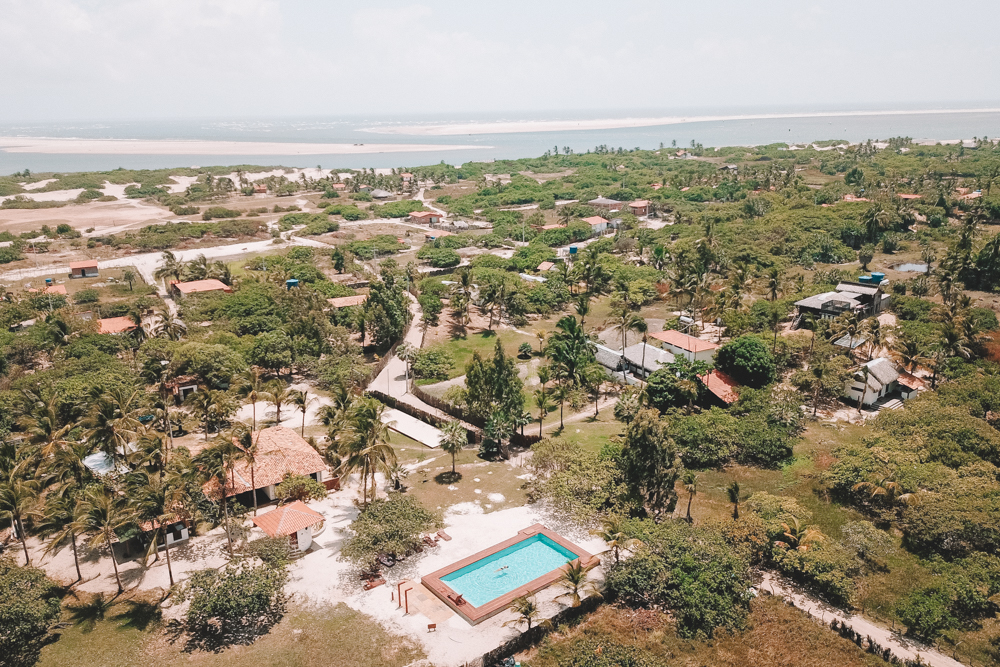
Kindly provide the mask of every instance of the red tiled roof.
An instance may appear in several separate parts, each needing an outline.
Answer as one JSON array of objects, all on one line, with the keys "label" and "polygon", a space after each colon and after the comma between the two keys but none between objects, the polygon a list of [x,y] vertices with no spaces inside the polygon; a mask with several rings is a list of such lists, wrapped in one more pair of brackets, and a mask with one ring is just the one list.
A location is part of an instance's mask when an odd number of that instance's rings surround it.
[{"label": "red tiled roof", "polygon": [[171,281],[171,285],[176,288],[183,294],[198,293],[216,291],[232,292],[231,287],[216,279],[207,279],[185,282],[179,282]]},{"label": "red tiled roof", "polygon": [[291,504],[280,507],[252,518],[253,523],[262,529],[271,537],[281,537],[290,535],[324,520],[323,515],[308,507],[299,500]]},{"label": "red tiled roof", "polygon": [[86,268],[97,268],[98,264],[97,260],[83,260],[85,261],[71,262],[69,266],[71,270],[81,269]]},{"label": "red tiled roof", "polygon": [[902,369],[898,369],[899,377],[896,379],[898,383],[912,390],[917,390],[922,388],[926,385],[923,380]]},{"label": "red tiled roof", "polygon": [[342,183],[336,183],[331,187],[335,190],[346,190],[346,185]]},{"label": "red tiled roof", "polygon": [[843,201],[848,202],[867,202],[871,200],[862,197],[858,197],[848,194],[843,196]]},{"label": "red tiled roof", "polygon": [[104,334],[115,334],[129,331],[137,327],[136,323],[128,317],[115,317],[111,318],[99,319],[99,333]]},{"label": "red tiled roof", "polygon": [[728,405],[730,405],[738,400],[739,396],[735,390],[740,386],[729,376],[719,370],[712,370],[708,374],[698,377],[708,390]]},{"label": "red tiled roof", "polygon": [[[293,430],[282,426],[277,426],[264,429],[254,433],[252,437],[257,441],[257,453],[252,473],[250,465],[245,462],[237,463],[232,474],[226,481],[226,497],[252,490],[279,484],[287,474],[300,475],[307,475],[326,470],[327,466],[321,455]],[[204,485],[206,495],[216,499],[219,494],[217,481],[213,480]]]},{"label": "red tiled roof", "polygon": [[328,298],[327,301],[335,308],[339,308],[362,305],[367,300],[368,296],[363,294],[359,295],[355,295],[335,298]]},{"label": "red tiled roof", "polygon": [[65,285],[53,285],[45,288],[43,293],[52,294],[56,294],[67,295],[67,290]]},{"label": "red tiled roof", "polygon": [[638,208],[639,207],[646,207],[649,205],[649,201],[645,200],[636,200],[630,204],[630,207]]},{"label": "red tiled roof", "polygon": [[420,219],[432,217],[440,217],[441,214],[430,211],[417,211],[410,213],[410,218],[416,218]]},{"label": "red tiled roof", "polygon": [[602,224],[606,224],[607,220],[602,217],[598,216],[591,216],[582,220],[592,226]]},{"label": "red tiled roof", "polygon": [[922,195],[912,194],[898,194],[897,196],[901,199],[907,200],[911,200],[920,199]]},{"label": "red tiled roof", "polygon": [[656,332],[649,335],[651,337],[686,351],[694,352],[698,352],[719,348],[717,344],[697,338],[691,336],[675,330],[664,330],[666,331]]},{"label": "red tiled roof", "polygon": [[548,271],[556,265],[552,262],[548,261],[544,261],[538,265],[537,270],[541,272]]},{"label": "red tiled roof", "polygon": [[453,235],[453,233],[445,230],[433,230],[425,233],[425,237],[439,238]]},{"label": "red tiled roof", "polygon": [[539,227],[540,230],[560,229],[566,226],[561,224],[555,223],[552,224],[544,225]]}]

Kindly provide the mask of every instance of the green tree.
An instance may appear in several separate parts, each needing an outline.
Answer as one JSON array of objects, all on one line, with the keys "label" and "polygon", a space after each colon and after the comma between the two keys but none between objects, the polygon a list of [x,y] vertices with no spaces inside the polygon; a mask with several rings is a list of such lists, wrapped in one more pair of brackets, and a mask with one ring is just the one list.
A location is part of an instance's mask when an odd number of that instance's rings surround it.
[{"label": "green tree", "polygon": [[[533,624],[538,624],[538,620],[541,615],[541,611],[534,597],[535,596],[520,596],[511,602],[508,610],[516,614],[516,618],[505,622],[503,626],[513,625],[517,627],[525,624],[526,630],[530,630]],[[547,620],[542,620],[541,624],[547,627],[552,624]]]},{"label": "green tree", "polygon": [[23,520],[33,512],[37,504],[40,490],[38,482],[34,480],[14,478],[0,484],[0,516],[8,520],[16,530],[18,536],[22,544],[25,558],[25,565],[30,567],[31,563],[26,541],[27,537]]},{"label": "green tree", "polygon": [[258,334],[254,339],[248,354],[248,360],[253,364],[280,374],[281,370],[286,368],[290,370],[293,362],[294,347],[291,338],[283,331],[269,331]]},{"label": "green tree", "polygon": [[103,543],[107,548],[112,561],[119,594],[124,591],[119,572],[113,546],[117,538],[117,531],[134,525],[137,517],[129,507],[127,499],[114,490],[101,486],[92,486],[85,490],[77,507],[75,530],[79,533],[93,533],[89,541],[91,548],[97,548]]},{"label": "green tree", "polygon": [[158,547],[163,542],[170,585],[174,585],[169,543],[167,539],[166,530],[169,525],[179,519],[185,512],[188,502],[186,486],[173,476],[163,477],[147,473],[140,477],[140,482],[131,485],[129,495],[137,520],[148,522],[153,526],[153,535],[147,551],[146,558],[152,553],[158,559]]},{"label": "green tree", "polygon": [[301,411],[302,415],[302,420],[301,425],[300,434],[304,439],[304,430],[308,407],[314,403],[317,399],[308,395],[308,390],[293,390],[289,402]]},{"label": "green tree", "polygon": [[691,507],[693,499],[697,492],[697,477],[693,471],[686,470],[683,475],[683,485],[685,490],[689,495],[689,501],[687,505],[686,516],[687,523],[693,523],[693,519],[691,513]]},{"label": "green tree", "polygon": [[499,413],[510,415],[520,414],[523,410],[523,383],[519,376],[514,360],[507,358],[502,343],[498,338],[495,346],[493,358],[485,360],[476,352],[466,369],[466,383],[468,394],[468,409],[473,416],[484,417]]},{"label": "green tree", "polygon": [[456,475],[456,465],[455,460],[457,455],[465,447],[468,442],[468,436],[465,428],[458,420],[453,420],[446,423],[441,429],[443,436],[441,439],[440,446],[443,451],[451,456],[452,460],[452,475]]},{"label": "green tree", "polygon": [[676,483],[682,469],[674,444],[656,410],[644,409],[639,411],[626,429],[621,456],[621,465],[627,482],[633,494],[654,518],[673,512],[677,502]]},{"label": "green tree", "polygon": [[3,555],[0,559],[0,654],[3,664],[12,667],[32,667],[36,662],[49,634],[49,630],[59,617],[61,608],[58,585],[47,577],[43,570],[32,567],[23,567],[16,565],[11,557]]},{"label": "green tree", "polygon": [[739,337],[723,345],[716,354],[716,367],[727,374],[740,384],[755,388],[760,388],[770,384],[774,381],[777,373],[776,364],[772,353],[758,337],[749,335]]},{"label": "green tree", "polygon": [[327,490],[325,486],[308,475],[294,475],[286,472],[285,478],[276,487],[276,497],[284,501],[298,501],[321,500],[327,497]]},{"label": "green tree", "polygon": [[225,636],[234,631],[248,629],[253,630],[274,620],[275,613],[281,610],[284,597],[283,589],[287,579],[287,573],[284,567],[265,565],[254,566],[248,561],[228,564],[223,570],[207,569],[195,572],[177,595],[179,602],[190,601],[186,617],[189,626],[197,632],[204,632],[215,626]]},{"label": "green tree", "polygon": [[587,566],[583,565],[580,558],[568,563],[558,583],[566,592],[556,598],[566,597],[570,598],[570,606],[574,608],[581,606],[583,597],[588,596],[603,597],[596,585],[589,581],[589,575],[596,563]]}]

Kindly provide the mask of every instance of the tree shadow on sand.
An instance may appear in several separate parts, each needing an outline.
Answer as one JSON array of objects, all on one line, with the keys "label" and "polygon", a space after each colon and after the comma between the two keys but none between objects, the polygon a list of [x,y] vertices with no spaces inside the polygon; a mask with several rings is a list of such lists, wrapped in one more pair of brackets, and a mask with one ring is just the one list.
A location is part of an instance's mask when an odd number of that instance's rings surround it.
[{"label": "tree shadow on sand", "polygon": [[455,472],[447,471],[438,474],[434,478],[435,482],[440,485],[448,485],[456,483],[462,479],[462,472]]}]

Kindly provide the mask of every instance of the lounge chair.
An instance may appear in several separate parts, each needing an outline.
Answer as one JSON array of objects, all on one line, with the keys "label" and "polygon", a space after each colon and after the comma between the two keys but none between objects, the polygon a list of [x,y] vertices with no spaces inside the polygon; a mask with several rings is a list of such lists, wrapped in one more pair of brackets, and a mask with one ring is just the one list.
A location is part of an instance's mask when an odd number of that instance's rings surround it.
[{"label": "lounge chair", "polygon": [[378,578],[365,582],[363,587],[365,591],[369,591],[376,587],[383,585],[387,582],[382,578]]},{"label": "lounge chair", "polygon": [[437,532],[437,536],[441,539],[442,539],[446,541],[451,541],[452,539],[448,534],[443,531],[445,530],[440,530]]},{"label": "lounge chair", "polygon": [[392,557],[385,554],[380,554],[377,558],[378,562],[384,566],[390,568],[394,566],[396,562]]}]

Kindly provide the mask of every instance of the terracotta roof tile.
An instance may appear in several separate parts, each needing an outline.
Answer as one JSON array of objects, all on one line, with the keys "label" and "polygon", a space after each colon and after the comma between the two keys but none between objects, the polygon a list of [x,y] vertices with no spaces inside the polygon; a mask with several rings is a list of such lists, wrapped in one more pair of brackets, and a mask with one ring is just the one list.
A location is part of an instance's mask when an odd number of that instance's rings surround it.
[{"label": "terracotta roof tile", "polygon": [[137,324],[128,317],[115,317],[111,318],[99,319],[99,333],[104,334],[114,334],[126,332],[136,328]]},{"label": "terracotta roof tile", "polygon": [[70,265],[71,270],[86,268],[97,268],[98,264],[97,260],[83,260],[85,261],[71,262]]},{"label": "terracotta roof tile", "polygon": [[262,529],[271,537],[281,537],[290,535],[324,520],[324,516],[310,508],[300,501],[296,501],[292,504],[280,507],[252,518],[253,523]]},{"label": "terracotta roof tile", "polygon": [[675,330],[666,330],[660,332],[650,333],[651,337],[678,348],[684,350],[692,352],[698,352],[715,349],[719,347],[717,344],[697,338],[691,336]]},{"label": "terracotta roof tile", "polygon": [[335,308],[340,308],[360,305],[365,303],[368,297],[367,295],[361,294],[335,298],[328,298],[327,302]]},{"label": "terracotta roof tile", "polygon": [[739,398],[738,394],[735,390],[740,386],[730,376],[719,370],[712,370],[708,374],[698,377],[708,390],[728,405],[735,403]]},{"label": "terracotta roof tile", "polygon": [[[279,484],[287,474],[300,475],[308,475],[327,470],[327,464],[317,451],[293,430],[286,427],[278,426],[264,429],[253,434],[259,446],[253,471],[247,462],[238,463],[226,483],[226,497],[249,491]],[[218,497],[218,483],[213,480],[204,486],[206,494],[214,499]]]},{"label": "terracotta roof tile", "polygon": [[216,291],[232,292],[232,288],[217,279],[207,279],[185,282],[181,282],[171,281],[171,285],[176,288],[183,294],[198,293]]}]

